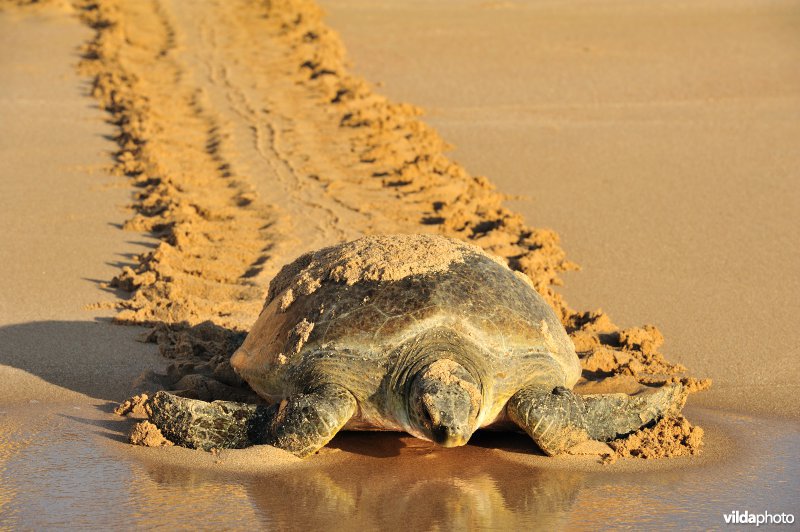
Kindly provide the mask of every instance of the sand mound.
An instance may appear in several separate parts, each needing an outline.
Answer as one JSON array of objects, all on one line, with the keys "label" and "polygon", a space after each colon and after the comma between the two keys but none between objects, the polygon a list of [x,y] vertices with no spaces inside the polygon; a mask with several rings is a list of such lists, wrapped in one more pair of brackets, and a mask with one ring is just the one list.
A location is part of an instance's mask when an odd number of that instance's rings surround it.
[{"label": "sand mound", "polygon": [[143,421],[136,424],[131,431],[129,435],[130,444],[150,447],[173,446],[174,444],[165,438],[157,426],[148,421]]},{"label": "sand mound", "polygon": [[132,397],[119,405],[114,411],[115,414],[121,416],[129,415],[135,417],[141,417],[146,418],[150,416],[146,408],[146,405],[149,398],[148,394],[141,394]]},{"label": "sand mound", "polygon": [[612,441],[609,446],[614,449],[618,457],[660,458],[693,455],[699,453],[703,444],[703,429],[692,425],[682,416],[671,418],[664,418],[651,427],[640,430],[624,439]]},{"label": "sand mound", "polygon": [[[445,155],[448,145],[418,117],[422,112],[413,106],[393,103],[375,93],[367,83],[349,73],[342,42],[323,22],[319,8],[310,0],[274,0],[266,3],[234,2],[191,4],[197,16],[214,21],[224,39],[190,41],[195,53],[209,56],[211,76],[197,75],[175,42],[188,36],[190,22],[174,19],[166,9],[148,4],[99,0],[81,2],[81,16],[96,33],[84,51],[83,70],[93,78],[93,93],[117,127],[114,171],[129,177],[136,190],[128,229],[148,232],[160,242],[152,252],[134,258],[110,284],[132,294],[120,303],[119,321],[156,326],[148,340],[158,342],[164,354],[176,359],[168,375],[148,375],[142,382],[143,389],[165,388],[203,399],[252,398],[253,394],[229,371],[228,358],[262,306],[268,279],[303,246],[287,245],[298,231],[311,238],[346,239],[359,233],[402,232],[436,233],[466,241],[502,258],[513,269],[522,273],[554,308],[579,350],[587,383],[627,374],[640,383],[658,382],[685,371],[658,352],[664,338],[654,326],[621,330],[601,311],[587,312],[572,310],[555,290],[562,272],[578,268],[565,257],[555,232],[529,227],[520,216],[503,206],[504,198],[484,176],[473,176]],[[279,189],[272,204],[263,203],[243,169],[260,158],[276,173],[269,185]],[[403,275],[412,271],[408,265],[362,272],[355,260],[353,268],[339,267],[329,274],[345,280],[364,275]],[[312,253],[295,264],[309,269],[308,281],[297,290],[313,290],[320,258]],[[287,294],[289,273],[279,275],[269,295]],[[254,141],[230,147],[238,131],[254,131]],[[303,228],[309,224],[322,232],[322,238]],[[214,99],[209,95],[222,91],[228,99]],[[239,102],[226,111],[222,101]],[[258,149],[245,158],[241,149]],[[325,221],[314,226],[316,215]]]},{"label": "sand mound", "polygon": [[477,254],[491,258],[506,267],[505,263],[489,255],[476,246],[435,235],[419,234],[398,234],[367,236],[356,240],[303,255],[282,269],[271,281],[265,306],[281,295],[281,309],[286,310],[297,295],[308,295],[314,293],[326,280],[351,285],[361,281],[397,281],[412,275],[440,272],[447,270],[452,264],[463,262],[466,256]]}]

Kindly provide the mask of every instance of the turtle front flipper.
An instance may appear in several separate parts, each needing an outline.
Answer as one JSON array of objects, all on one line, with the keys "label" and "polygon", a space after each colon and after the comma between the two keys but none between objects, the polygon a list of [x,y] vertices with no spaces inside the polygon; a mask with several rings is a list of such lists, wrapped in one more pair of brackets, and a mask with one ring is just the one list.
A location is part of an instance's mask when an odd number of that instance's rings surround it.
[{"label": "turtle front flipper", "polygon": [[313,454],[329,442],[357,411],[357,401],[351,393],[341,386],[331,384],[321,386],[308,393],[295,395],[280,404],[274,417],[264,433],[262,442],[286,450],[302,458]]},{"label": "turtle front flipper", "polygon": [[575,445],[589,439],[608,441],[637,430],[647,424],[664,416],[679,412],[685,402],[686,394],[681,384],[674,383],[633,395],[619,393],[591,395],[578,395],[565,388],[528,387],[517,392],[507,403],[508,416],[529,435],[547,455],[560,454]]},{"label": "turtle front flipper", "polygon": [[241,448],[256,444],[269,444],[302,457],[312,454],[328,443],[356,412],[357,404],[355,397],[348,390],[336,385],[323,385],[308,393],[295,395],[279,404],[269,406],[220,401],[209,402],[181,397],[165,392],[158,392],[147,404],[150,421],[156,425],[167,439],[180,446],[208,450],[215,448]]},{"label": "turtle front flipper", "polygon": [[207,450],[218,448],[242,448],[258,443],[264,428],[274,416],[276,408],[270,406],[221,401],[209,402],[186,398],[161,391],[148,401],[147,406],[150,421],[156,425],[167,439],[179,446]]}]

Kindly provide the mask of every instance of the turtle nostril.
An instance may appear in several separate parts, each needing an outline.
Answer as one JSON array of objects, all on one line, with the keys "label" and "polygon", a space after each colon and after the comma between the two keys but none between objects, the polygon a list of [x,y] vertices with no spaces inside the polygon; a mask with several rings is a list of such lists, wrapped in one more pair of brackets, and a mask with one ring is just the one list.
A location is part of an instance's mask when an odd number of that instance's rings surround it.
[{"label": "turtle nostril", "polygon": [[451,435],[451,431],[448,427],[442,426],[438,426],[433,428],[432,433],[435,443],[440,444],[447,442]]}]

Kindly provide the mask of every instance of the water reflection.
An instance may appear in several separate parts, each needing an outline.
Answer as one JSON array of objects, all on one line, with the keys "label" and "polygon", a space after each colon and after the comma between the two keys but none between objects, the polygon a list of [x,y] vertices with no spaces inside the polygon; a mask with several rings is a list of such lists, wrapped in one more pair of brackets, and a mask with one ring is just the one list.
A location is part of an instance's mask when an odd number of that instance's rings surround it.
[{"label": "water reflection", "polygon": [[[604,526],[663,528],[682,524],[705,528],[722,526],[722,513],[738,510],[798,513],[800,496],[800,426],[795,422],[766,420],[715,412],[693,413],[693,418],[709,429],[709,453],[727,452],[712,461],[694,460],[650,464],[647,471],[634,472],[615,466],[597,471],[559,469],[558,459],[531,460],[535,447],[525,435],[480,433],[466,448],[441,449],[416,439],[395,434],[340,434],[324,452],[307,461],[256,467],[248,474],[232,472],[237,454],[219,457],[223,464],[214,464],[212,455],[185,450],[135,449],[118,441],[130,423],[108,417],[100,405],[34,405],[16,407],[0,416],[0,528],[194,528],[251,529],[255,526],[283,529],[336,529],[392,527],[447,530],[469,528],[567,528],[592,529]],[[722,433],[737,437],[734,446],[726,446],[720,439]]]},{"label": "water reflection", "polygon": [[[708,439],[714,453],[726,448],[729,453],[705,464],[696,460],[659,462],[646,472],[565,470],[548,463],[546,467],[533,466],[529,457],[536,450],[524,435],[481,433],[465,448],[441,449],[419,440],[394,434],[342,433],[326,452],[294,468],[251,477],[210,475],[217,484],[242,486],[258,520],[271,528],[302,529],[405,527],[412,529],[533,529],[594,528],[612,523],[626,527],[683,525],[721,527],[722,512],[741,509],[799,512],[800,472],[796,458],[800,443],[797,423],[783,422],[705,412],[696,416],[705,427],[725,427],[724,431],[715,429]],[[163,465],[149,467],[151,478],[165,483],[164,490],[186,489],[186,479],[193,477],[191,490],[204,490],[195,473],[165,470]],[[749,437],[732,447],[725,443],[725,431],[733,435],[741,422],[750,429]]]},{"label": "water reflection", "polygon": [[[499,446],[506,451],[531,453],[533,447],[525,437],[480,435],[476,444],[457,449],[439,449],[428,443],[395,434],[345,434],[334,440],[332,450],[316,458],[317,464],[300,466],[257,478],[239,479],[246,488],[249,497],[265,524],[279,529],[294,528],[314,529],[367,527],[374,528],[402,524],[404,528],[449,530],[483,528],[560,527],[565,523],[582,485],[583,474],[565,471],[532,469],[501,458],[495,449]],[[182,483],[180,472],[166,470],[162,465],[147,468],[154,481],[165,483]],[[372,456],[363,456],[366,449]]]}]

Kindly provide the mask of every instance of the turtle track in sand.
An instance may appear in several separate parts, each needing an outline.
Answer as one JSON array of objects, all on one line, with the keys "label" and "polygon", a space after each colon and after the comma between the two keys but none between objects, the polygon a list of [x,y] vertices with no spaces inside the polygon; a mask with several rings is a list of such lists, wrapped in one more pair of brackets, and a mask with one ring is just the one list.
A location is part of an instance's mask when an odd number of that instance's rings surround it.
[{"label": "turtle track in sand", "polygon": [[[133,215],[125,228],[148,232],[160,241],[153,251],[134,258],[110,284],[132,294],[119,302],[118,322],[153,325],[147,340],[157,342],[164,355],[177,359],[166,376],[149,376],[163,386],[202,398],[252,399],[226,361],[258,314],[269,282],[280,266],[305,251],[364,234],[383,232],[433,232],[465,240],[505,259],[512,268],[525,273],[558,314],[575,343],[592,386],[656,382],[682,374],[686,369],[667,361],[659,351],[664,339],[654,326],[621,330],[602,312],[574,311],[554,289],[562,272],[578,268],[567,260],[555,232],[529,227],[519,215],[502,206],[505,198],[485,177],[473,176],[445,155],[448,145],[419,118],[421,110],[406,104],[396,104],[375,93],[367,82],[349,73],[343,44],[323,22],[320,9],[310,0],[178,2],[174,0],[86,0],[76,4],[83,19],[96,33],[84,50],[83,71],[93,79],[92,93],[117,127],[114,172],[128,177],[134,188]],[[697,452],[700,437],[670,448],[681,454]],[[688,380],[692,390],[708,386],[705,381]]]}]

